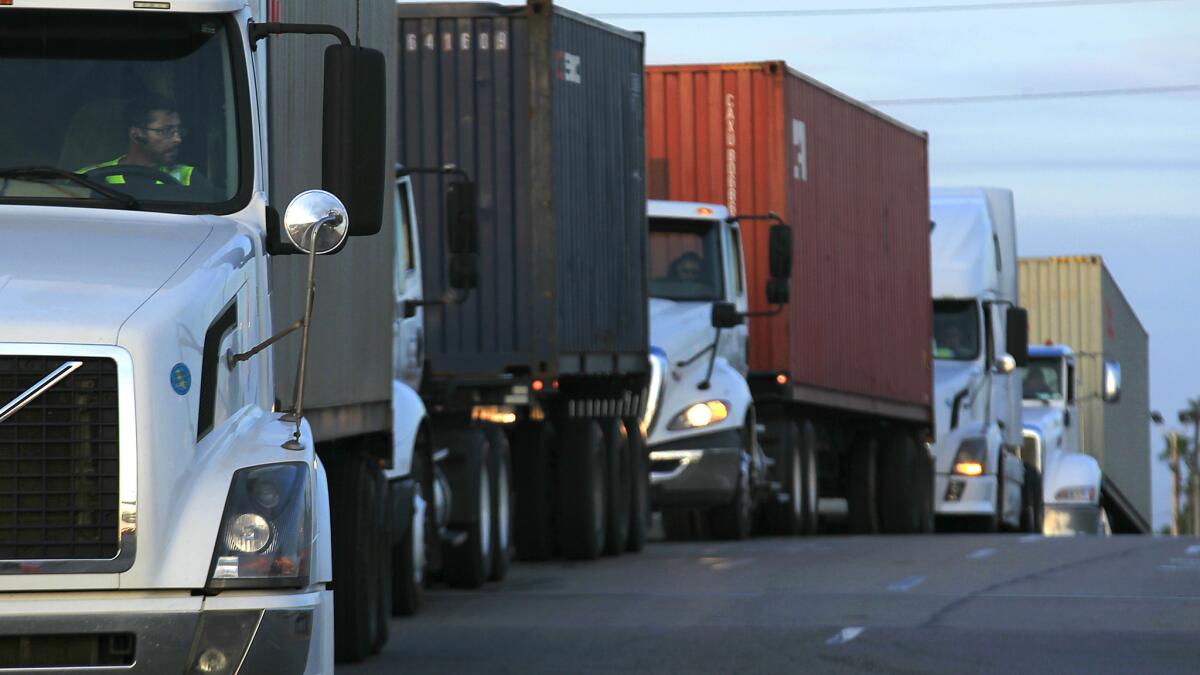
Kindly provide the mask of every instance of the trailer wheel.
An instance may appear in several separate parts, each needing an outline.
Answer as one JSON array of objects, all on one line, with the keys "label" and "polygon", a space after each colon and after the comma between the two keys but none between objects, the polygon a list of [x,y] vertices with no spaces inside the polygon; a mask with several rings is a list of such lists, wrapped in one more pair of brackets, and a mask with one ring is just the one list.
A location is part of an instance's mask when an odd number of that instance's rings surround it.
[{"label": "trailer wheel", "polygon": [[928,462],[921,448],[906,430],[895,432],[889,440],[887,449],[878,459],[880,515],[880,524],[884,532],[895,534],[925,533],[932,506],[929,479],[926,475]]},{"label": "trailer wheel", "polygon": [[862,434],[850,449],[849,465],[850,469],[846,482],[848,501],[848,516],[850,531],[855,534],[875,534],[879,532],[878,483],[878,440],[872,436]]},{"label": "trailer wheel", "polygon": [[493,426],[487,426],[485,432],[491,449],[488,467],[491,487],[491,525],[492,535],[490,581],[500,581],[504,579],[509,569],[513,557],[512,530],[513,501],[511,451],[508,439],[503,429]]},{"label": "trailer wheel", "polygon": [[741,540],[748,538],[752,529],[754,513],[754,506],[747,460],[739,472],[732,503],[712,508],[709,513],[709,526],[713,536],[718,539]]},{"label": "trailer wheel", "polygon": [[632,488],[633,490],[630,451],[630,442],[623,422],[617,418],[602,421],[605,436],[608,467],[607,481],[608,491],[607,523],[604,555],[618,555],[625,550],[629,537]]},{"label": "trailer wheel", "polygon": [[429,466],[424,449],[418,448],[413,456],[411,471],[413,483],[413,516],[401,540],[393,549],[392,614],[396,616],[413,616],[420,607],[424,588],[427,544],[427,533],[437,531],[432,494],[432,486],[429,482]]},{"label": "trailer wheel", "polygon": [[517,556],[524,560],[537,561],[549,559],[555,554],[554,515],[556,507],[555,490],[557,479],[555,467],[555,449],[557,442],[554,428],[548,421],[523,423],[514,431],[513,484],[515,491],[514,518],[514,538]]},{"label": "trailer wheel", "polygon": [[561,438],[559,457],[559,512],[561,519],[558,531],[560,548],[568,559],[595,560],[601,553],[606,541],[607,484],[608,463],[605,439],[598,423],[590,418],[566,420]]},{"label": "trailer wheel", "polygon": [[775,430],[779,434],[773,442],[777,452],[772,453],[781,486],[781,496],[787,497],[785,501],[773,500],[767,511],[768,531],[776,535],[815,534],[818,526],[818,493],[816,453],[816,433],[812,424],[806,421],[801,425],[791,422],[780,423]]},{"label": "trailer wheel", "polygon": [[1023,492],[1022,532],[1041,534],[1043,530],[1044,503],[1042,477],[1035,467],[1025,462],[1025,473],[1026,479]]},{"label": "trailer wheel", "polygon": [[447,469],[453,469],[451,481],[454,503],[450,527],[467,533],[466,541],[457,546],[445,545],[443,557],[446,581],[453,587],[466,588],[478,588],[489,578],[492,556],[492,488],[489,468],[491,447],[482,431],[471,429],[455,433],[452,454],[457,453],[456,463]]},{"label": "trailer wheel", "polygon": [[335,634],[335,658],[344,662],[357,662],[367,657],[378,642],[382,629],[385,641],[387,617],[381,614],[382,604],[377,597],[384,585],[382,559],[390,538],[381,535],[381,516],[387,483],[378,464],[369,457],[340,448],[324,456],[331,503],[331,542],[333,569]]},{"label": "trailer wheel", "polygon": [[631,481],[631,492],[628,536],[625,550],[631,552],[640,552],[645,546],[650,515],[649,504],[649,481],[648,458],[644,435],[637,419],[628,418],[623,421],[625,428],[629,446]]}]

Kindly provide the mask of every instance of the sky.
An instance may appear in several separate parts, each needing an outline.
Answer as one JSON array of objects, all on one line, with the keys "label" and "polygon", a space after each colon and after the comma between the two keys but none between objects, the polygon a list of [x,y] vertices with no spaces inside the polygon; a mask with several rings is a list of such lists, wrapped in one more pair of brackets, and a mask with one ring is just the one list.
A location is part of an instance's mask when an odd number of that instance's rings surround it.
[{"label": "sky", "polygon": [[[1173,422],[1188,397],[1200,397],[1200,360],[1193,345],[1200,332],[1200,264],[1200,103],[1200,0],[1050,1],[1053,7],[1028,7],[962,11],[907,11],[869,14],[702,18],[613,16],[618,13],[708,12],[917,7],[1014,4],[1010,0],[703,0],[561,0],[560,5],[645,34],[647,64],[786,60],[791,67],[863,101],[1193,86],[1190,91],[1139,95],[1074,97],[993,102],[877,103],[882,111],[930,133],[930,169],[932,185],[986,185],[1012,188],[1016,198],[1019,255],[1100,254],[1151,336],[1151,406]],[[1155,529],[1169,521],[1169,471],[1154,459]],[[1163,448],[1160,431],[1151,429],[1155,457]]]}]

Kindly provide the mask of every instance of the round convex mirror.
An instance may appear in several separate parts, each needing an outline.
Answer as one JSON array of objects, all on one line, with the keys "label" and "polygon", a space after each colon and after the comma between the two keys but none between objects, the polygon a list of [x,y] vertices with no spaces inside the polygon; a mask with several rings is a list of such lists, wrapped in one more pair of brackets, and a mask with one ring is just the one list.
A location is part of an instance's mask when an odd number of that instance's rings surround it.
[{"label": "round convex mirror", "polygon": [[348,217],[345,207],[337,197],[322,190],[310,190],[301,193],[294,198],[286,209],[283,220],[284,228],[291,243],[306,254],[310,252],[310,244],[312,240],[312,227],[321,220],[330,217],[336,218],[322,227],[317,235],[315,251],[318,255],[335,251],[343,244],[348,234]]}]

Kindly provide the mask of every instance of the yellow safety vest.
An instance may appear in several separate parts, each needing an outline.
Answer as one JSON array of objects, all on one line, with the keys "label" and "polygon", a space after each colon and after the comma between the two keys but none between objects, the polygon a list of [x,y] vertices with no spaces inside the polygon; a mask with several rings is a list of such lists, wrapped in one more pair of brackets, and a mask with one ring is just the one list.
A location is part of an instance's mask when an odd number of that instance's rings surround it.
[{"label": "yellow safety vest", "polygon": [[[177,165],[156,167],[161,171],[173,177],[183,186],[189,186],[194,169],[192,165]],[[124,155],[115,159],[78,170],[76,173],[85,174],[96,169],[120,165],[119,164],[125,157]],[[127,183],[122,175],[110,175],[105,178],[106,183],[118,185]],[[165,184],[160,181],[155,182],[160,185]]]}]

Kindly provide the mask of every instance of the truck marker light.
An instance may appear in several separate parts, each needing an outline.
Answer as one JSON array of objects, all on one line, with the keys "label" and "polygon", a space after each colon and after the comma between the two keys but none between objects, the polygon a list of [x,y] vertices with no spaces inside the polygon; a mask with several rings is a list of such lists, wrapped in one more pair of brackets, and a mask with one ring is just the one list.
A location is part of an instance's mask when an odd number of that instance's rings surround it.
[{"label": "truck marker light", "polygon": [[532,386],[533,390],[539,392],[544,389],[544,383],[541,379],[533,381]]},{"label": "truck marker light", "polygon": [[955,465],[955,473],[970,476],[978,476],[983,473],[983,469],[982,465],[976,462],[960,462]]},{"label": "truck marker light", "polygon": [[713,209],[706,207],[701,207],[696,209],[699,215],[708,216],[713,214]]},{"label": "truck marker light", "polygon": [[788,378],[787,374],[781,373],[776,376],[775,380],[776,380],[777,384],[782,386],[788,384]]},{"label": "truck marker light", "polygon": [[0,6],[12,6],[13,4],[13,0],[0,0]]}]

